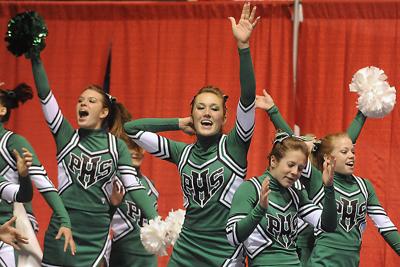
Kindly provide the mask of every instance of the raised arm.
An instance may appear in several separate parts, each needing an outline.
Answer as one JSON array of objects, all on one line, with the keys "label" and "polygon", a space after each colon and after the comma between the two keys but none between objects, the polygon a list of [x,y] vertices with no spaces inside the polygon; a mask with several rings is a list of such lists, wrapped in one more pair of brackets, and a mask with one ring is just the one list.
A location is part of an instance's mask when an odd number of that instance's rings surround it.
[{"label": "raised arm", "polygon": [[155,132],[181,130],[187,133],[194,133],[192,126],[192,122],[190,117],[185,118],[165,118],[167,119],[153,118],[139,119],[124,124],[124,129],[130,138],[141,147],[151,154],[162,159],[177,163],[179,159],[180,153],[186,145],[186,144],[180,142],[176,142],[159,135],[155,134]]},{"label": "raised arm", "polygon": [[347,132],[353,143],[354,144],[355,144],[365,122],[367,117],[359,110],[358,111],[355,117],[347,130]]},{"label": "raised arm", "polygon": [[37,56],[31,59],[32,67],[33,74],[38,95],[41,103],[44,116],[47,123],[55,139],[57,147],[57,152],[59,152],[69,140],[69,138],[74,134],[74,130],[68,121],[64,117],[52,92],[48,80],[47,75],[42,62],[39,56]]},{"label": "raised arm", "polygon": [[276,130],[282,130],[287,133],[290,134],[294,134],[293,130],[290,127],[284,119],[279,111],[278,107],[274,104],[272,97],[268,94],[266,90],[264,88],[263,93],[263,95],[257,95],[256,98],[256,108],[258,108],[266,111]]}]

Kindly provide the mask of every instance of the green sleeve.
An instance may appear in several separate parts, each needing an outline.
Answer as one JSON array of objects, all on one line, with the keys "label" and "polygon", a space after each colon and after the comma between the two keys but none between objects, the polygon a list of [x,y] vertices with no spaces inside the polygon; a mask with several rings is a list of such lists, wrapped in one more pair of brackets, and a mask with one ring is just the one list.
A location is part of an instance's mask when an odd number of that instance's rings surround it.
[{"label": "green sleeve", "polygon": [[257,204],[246,217],[241,220],[237,223],[237,229],[238,239],[241,243],[242,242],[247,239],[254,230],[265,214],[266,213],[266,209],[262,208],[259,204]]},{"label": "green sleeve", "polygon": [[399,233],[397,229],[381,205],[373,187],[371,182],[365,178],[364,181],[368,191],[367,210],[368,215],[372,220],[385,240],[395,251],[400,256],[400,237]]},{"label": "green sleeve", "polygon": [[[253,184],[249,180],[241,185],[235,193],[232,202],[228,221],[227,226],[227,231],[228,233],[230,228],[232,230],[231,235],[235,237],[230,238],[230,234],[228,234],[228,240],[236,240],[240,243],[246,240],[254,230],[257,226],[265,214],[267,209],[261,207],[258,202],[259,197],[258,193],[255,189]],[[236,227],[230,227],[231,224],[236,224]],[[237,245],[235,241],[230,243]]]},{"label": "green sleeve", "polygon": [[250,106],[255,100],[255,91],[256,85],[253,67],[251,56],[249,47],[244,49],[239,49],[240,67],[240,77],[241,91],[241,95],[240,100],[244,107]]},{"label": "green sleeve", "polygon": [[177,142],[156,134],[156,132],[165,131],[172,131],[179,130],[179,119],[175,118],[164,119],[156,118],[147,118],[145,119],[139,119],[124,124],[124,128],[128,135],[132,140],[151,154],[160,158],[171,162],[177,164],[179,160],[182,150],[188,145],[182,142]]},{"label": "green sleeve", "polygon": [[246,169],[247,165],[247,155],[254,131],[255,121],[255,86],[256,86],[252,61],[249,47],[244,49],[239,49],[240,67],[240,79],[241,93],[240,100],[237,107],[236,118],[236,122],[234,127],[228,134],[226,141],[226,149],[228,153],[237,165],[242,169]]},{"label": "green sleeve", "polygon": [[49,94],[51,92],[49,83],[46,72],[40,58],[38,57],[36,58],[32,58],[31,62],[33,74],[38,95],[39,95],[40,99],[45,99]]},{"label": "green sleeve", "polygon": [[395,231],[391,231],[382,233],[382,235],[385,240],[400,257],[400,235],[398,231],[397,230]]},{"label": "green sleeve", "polygon": [[153,219],[158,216],[158,211],[157,213],[155,206],[154,208],[154,203],[152,199],[147,195],[147,191],[144,189],[139,189],[137,190],[129,191],[128,193],[129,195],[132,199],[143,212],[146,218],[149,219]]},{"label": "green sleeve", "polygon": [[293,130],[290,127],[284,119],[279,111],[278,107],[275,104],[274,106],[267,110],[267,113],[270,118],[270,119],[274,125],[274,126],[276,130],[280,129],[289,134],[294,134]]},{"label": "green sleeve", "polygon": [[321,217],[321,227],[324,231],[331,232],[335,231],[335,230],[337,226],[337,211],[335,197],[335,193],[334,186],[325,186],[324,189],[324,196],[323,209]]},{"label": "green sleeve", "polygon": [[134,135],[138,133],[140,131],[147,131],[155,133],[165,131],[171,131],[180,130],[179,127],[179,119],[177,118],[143,118],[145,119],[140,119],[131,121],[124,124],[124,128],[128,135]]},{"label": "green sleeve", "polygon": [[42,194],[46,201],[52,209],[56,216],[61,222],[61,226],[71,228],[71,222],[67,211],[60,197],[57,192],[51,191],[49,192],[42,193]]},{"label": "green sleeve", "polygon": [[365,122],[367,117],[360,111],[358,111],[355,118],[354,119],[347,130],[347,132],[353,143],[353,144],[357,142],[356,141],[358,137],[361,132],[363,126]]}]

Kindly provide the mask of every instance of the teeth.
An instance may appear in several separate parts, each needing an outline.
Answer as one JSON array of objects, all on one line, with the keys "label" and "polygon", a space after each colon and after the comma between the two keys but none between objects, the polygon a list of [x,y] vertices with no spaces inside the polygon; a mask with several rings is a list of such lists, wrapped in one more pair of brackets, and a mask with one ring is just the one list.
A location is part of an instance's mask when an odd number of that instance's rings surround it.
[{"label": "teeth", "polygon": [[201,123],[203,125],[208,125],[206,126],[212,125],[212,121],[208,120],[202,120]]}]

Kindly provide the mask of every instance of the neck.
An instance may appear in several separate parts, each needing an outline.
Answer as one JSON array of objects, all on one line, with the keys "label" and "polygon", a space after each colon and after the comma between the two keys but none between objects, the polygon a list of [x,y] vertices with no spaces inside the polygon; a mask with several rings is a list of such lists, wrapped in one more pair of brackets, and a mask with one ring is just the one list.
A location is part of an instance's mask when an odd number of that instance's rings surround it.
[{"label": "neck", "polygon": [[212,136],[205,136],[197,135],[197,141],[200,145],[204,147],[208,147],[218,142],[218,141],[222,134],[220,133],[219,133]]}]

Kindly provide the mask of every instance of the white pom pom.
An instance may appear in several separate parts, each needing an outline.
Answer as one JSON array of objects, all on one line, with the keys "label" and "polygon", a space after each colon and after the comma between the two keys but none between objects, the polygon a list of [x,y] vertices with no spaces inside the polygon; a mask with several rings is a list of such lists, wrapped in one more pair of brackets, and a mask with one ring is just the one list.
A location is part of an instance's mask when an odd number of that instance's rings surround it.
[{"label": "white pom pom", "polygon": [[185,211],[181,209],[180,209],[176,211],[170,211],[165,221],[167,228],[166,242],[172,245],[173,246],[178,238],[181,231],[185,216]]},{"label": "white pom pom", "polygon": [[366,67],[359,70],[355,73],[349,86],[351,92],[356,92],[360,95],[357,101],[357,107],[365,116],[375,118],[381,118],[391,112],[396,102],[396,89],[390,86],[386,80],[387,78],[383,70],[373,66],[369,67]]},{"label": "white pom pom", "polygon": [[140,237],[143,245],[146,250],[151,253],[155,254],[159,256],[163,256],[167,255],[166,248],[166,244],[165,240],[167,231],[166,224],[163,220],[162,222],[160,215],[157,218],[150,220],[148,224],[146,224],[142,227],[140,231]]}]

